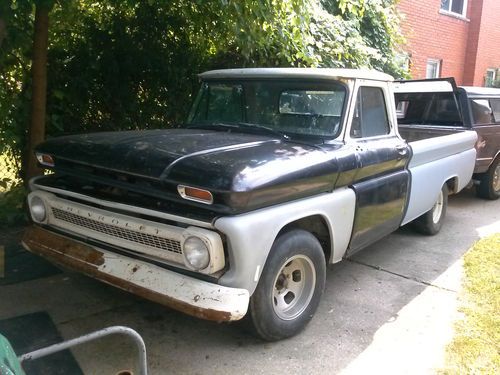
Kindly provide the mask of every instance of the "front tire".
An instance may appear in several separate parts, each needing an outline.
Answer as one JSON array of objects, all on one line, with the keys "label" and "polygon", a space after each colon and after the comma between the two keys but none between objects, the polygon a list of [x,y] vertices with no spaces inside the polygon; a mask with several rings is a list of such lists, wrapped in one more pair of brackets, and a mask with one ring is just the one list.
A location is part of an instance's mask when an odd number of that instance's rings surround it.
[{"label": "front tire", "polygon": [[249,316],[253,330],[261,338],[268,341],[275,341],[295,335],[303,329],[312,318],[317,308],[324,289],[326,270],[325,258],[322,247],[316,237],[304,230],[293,230],[279,236],[273,245],[256,289],[250,300],[249,311]]},{"label": "front tire", "polygon": [[477,196],[481,198],[491,200],[497,200],[500,196],[500,158],[497,158],[492,164],[487,172],[482,175],[480,179],[479,184],[476,189]]},{"label": "front tire", "polygon": [[438,196],[437,200],[432,209],[416,219],[413,222],[415,230],[425,235],[434,235],[438,233],[442,227],[446,212],[448,200],[448,188],[446,184],[444,184]]}]

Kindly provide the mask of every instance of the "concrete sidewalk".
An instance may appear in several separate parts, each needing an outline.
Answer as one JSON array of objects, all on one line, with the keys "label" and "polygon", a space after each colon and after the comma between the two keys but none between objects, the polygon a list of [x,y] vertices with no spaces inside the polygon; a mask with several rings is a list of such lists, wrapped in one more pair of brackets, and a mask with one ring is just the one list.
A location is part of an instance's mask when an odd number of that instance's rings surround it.
[{"label": "concrete sidewalk", "polygon": [[[18,282],[0,286],[0,322],[15,318],[27,319],[34,314],[47,314],[61,338],[67,339],[112,325],[125,325],[137,330],[146,341],[151,374],[227,374],[236,372],[244,374],[272,374],[276,373],[309,374],[337,373],[352,374],[430,374],[443,365],[444,349],[452,335],[453,321],[459,317],[456,306],[461,276],[461,257],[476,240],[489,233],[500,232],[500,201],[482,201],[468,191],[451,198],[447,216],[442,232],[434,237],[419,236],[409,228],[402,229],[357,254],[351,259],[335,265],[328,271],[325,295],[316,315],[304,332],[293,338],[275,343],[264,343],[248,335],[241,324],[218,324],[195,319],[143,300],[80,275],[65,273],[46,273],[29,280],[21,277]],[[120,370],[134,368],[135,360],[132,344],[119,337],[110,338],[75,349],[72,353],[83,374],[114,374]],[[32,342],[43,346],[40,337]],[[30,262],[40,261],[32,257]]]}]

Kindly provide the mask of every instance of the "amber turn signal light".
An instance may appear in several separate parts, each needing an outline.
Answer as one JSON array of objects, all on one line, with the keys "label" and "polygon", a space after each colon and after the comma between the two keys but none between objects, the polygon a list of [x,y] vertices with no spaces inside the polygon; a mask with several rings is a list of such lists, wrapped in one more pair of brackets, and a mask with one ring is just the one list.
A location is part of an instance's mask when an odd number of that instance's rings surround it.
[{"label": "amber turn signal light", "polygon": [[213,204],[213,197],[212,193],[206,190],[187,186],[182,185],[178,185],[177,189],[182,198],[207,204]]},{"label": "amber turn signal light", "polygon": [[50,167],[54,167],[55,163],[53,158],[52,156],[48,154],[36,153],[36,157],[38,161],[41,165]]}]

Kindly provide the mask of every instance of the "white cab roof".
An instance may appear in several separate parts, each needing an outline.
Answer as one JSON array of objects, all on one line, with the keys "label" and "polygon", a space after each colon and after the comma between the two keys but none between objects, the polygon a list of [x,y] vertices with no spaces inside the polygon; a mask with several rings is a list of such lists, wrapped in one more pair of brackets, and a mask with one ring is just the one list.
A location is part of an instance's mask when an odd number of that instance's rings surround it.
[{"label": "white cab roof", "polygon": [[228,69],[207,71],[199,75],[202,79],[231,79],[254,78],[289,78],[330,79],[334,80],[341,79],[362,79],[382,81],[393,81],[393,77],[387,74],[378,71],[366,69],[341,69],[319,68],[244,68],[240,69]]}]

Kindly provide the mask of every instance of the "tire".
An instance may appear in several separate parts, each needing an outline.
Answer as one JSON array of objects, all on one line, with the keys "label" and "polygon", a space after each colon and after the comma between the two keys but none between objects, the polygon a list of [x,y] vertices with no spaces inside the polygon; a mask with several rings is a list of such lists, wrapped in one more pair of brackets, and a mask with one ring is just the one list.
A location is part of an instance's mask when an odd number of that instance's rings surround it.
[{"label": "tire", "polygon": [[272,247],[256,289],[250,300],[249,311],[249,321],[254,334],[267,341],[274,341],[293,336],[302,330],[312,318],[317,308],[324,290],[326,270],[325,258],[322,247],[316,237],[304,230],[293,230],[283,234],[276,239]]},{"label": "tire", "polygon": [[492,164],[487,172],[482,175],[480,179],[479,184],[476,189],[476,193],[478,197],[485,199],[492,200],[497,200],[500,196],[500,158],[497,158]]},{"label": "tire", "polygon": [[413,222],[415,230],[422,234],[427,235],[434,235],[438,233],[442,227],[446,212],[448,200],[448,188],[446,184],[442,188],[439,195],[437,200],[432,209],[416,219]]}]

